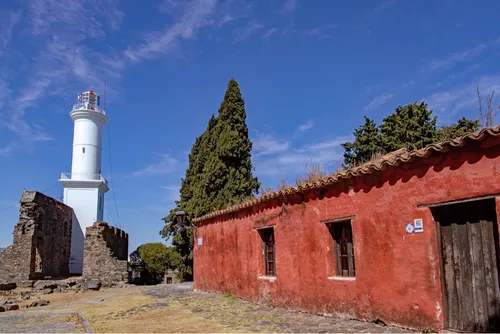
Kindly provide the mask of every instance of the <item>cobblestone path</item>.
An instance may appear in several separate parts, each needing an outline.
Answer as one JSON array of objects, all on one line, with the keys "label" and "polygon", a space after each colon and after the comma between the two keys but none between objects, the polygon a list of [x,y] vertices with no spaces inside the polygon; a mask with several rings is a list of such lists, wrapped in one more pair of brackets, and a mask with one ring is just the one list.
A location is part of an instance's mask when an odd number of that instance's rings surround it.
[{"label": "cobblestone path", "polygon": [[50,294],[42,298],[50,300],[50,305],[42,308],[13,311],[0,313],[0,332],[96,332],[240,332],[318,333],[359,332],[411,332],[403,329],[353,320],[345,320],[279,309],[255,304],[230,296],[204,292],[192,291],[190,285],[163,285],[147,287],[131,287],[81,293]]},{"label": "cobblestone path", "polygon": [[82,321],[76,312],[52,312],[20,311],[12,311],[0,315],[0,333],[82,333],[86,332]]},{"label": "cobblestone path", "polygon": [[186,287],[174,287],[167,285],[160,285],[147,288],[143,293],[165,301],[170,305],[177,305],[194,313],[203,318],[214,320],[224,326],[228,331],[251,332],[310,333],[369,333],[381,333],[385,332],[398,333],[413,332],[405,329],[352,320],[345,320],[328,317],[319,316],[307,313],[297,312],[259,305],[231,296],[227,296],[213,293],[194,291]]}]

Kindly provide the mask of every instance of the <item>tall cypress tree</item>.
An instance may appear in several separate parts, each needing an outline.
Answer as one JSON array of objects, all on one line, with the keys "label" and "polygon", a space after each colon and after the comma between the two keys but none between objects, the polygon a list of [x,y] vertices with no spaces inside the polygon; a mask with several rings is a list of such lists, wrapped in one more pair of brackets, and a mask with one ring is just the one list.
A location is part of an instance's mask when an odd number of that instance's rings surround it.
[{"label": "tall cypress tree", "polygon": [[[189,163],[185,177],[181,180],[180,201],[176,202],[176,208],[172,209],[167,217],[163,218],[165,225],[160,234],[163,238],[172,239],[172,244],[180,255],[181,261],[178,270],[183,278],[189,279],[192,274],[192,231],[189,227],[193,219],[222,208],[247,197],[258,190],[260,186],[257,178],[253,176],[251,157],[252,144],[248,137],[248,128],[246,124],[246,113],[243,99],[237,82],[232,78],[229,83],[217,117],[212,115],[204,132],[194,142],[189,157]],[[175,212],[181,209],[186,212],[185,228],[179,229],[175,217]]]},{"label": "tall cypress tree", "polygon": [[258,191],[260,185],[258,179],[252,175],[253,170],[251,159],[252,144],[248,136],[248,128],[246,124],[246,116],[245,105],[237,82],[233,77],[229,82],[223,101],[220,106],[217,121],[213,134],[217,139],[217,144],[214,152],[207,161],[204,171],[208,197],[212,200],[210,211],[221,209],[235,202],[243,199]]}]

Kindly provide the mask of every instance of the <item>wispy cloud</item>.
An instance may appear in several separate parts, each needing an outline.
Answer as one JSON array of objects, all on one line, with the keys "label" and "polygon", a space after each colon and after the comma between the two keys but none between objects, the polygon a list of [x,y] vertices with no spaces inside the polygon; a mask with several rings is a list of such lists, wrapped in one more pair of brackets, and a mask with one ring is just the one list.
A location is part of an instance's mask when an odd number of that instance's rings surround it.
[{"label": "wispy cloud", "polygon": [[242,28],[238,28],[234,30],[234,42],[238,42],[246,40],[248,38],[264,27],[263,25],[257,22],[253,21],[250,21],[246,26]]},{"label": "wispy cloud", "polygon": [[483,76],[478,78],[467,84],[457,86],[448,88],[448,89],[436,92],[422,99],[427,102],[430,108],[439,114],[443,121],[447,122],[459,112],[463,111],[478,110],[478,104],[476,87],[479,86],[480,90],[483,95],[489,94],[493,91],[500,92],[500,75],[493,75],[489,76]]},{"label": "wispy cloud", "polygon": [[468,49],[460,51],[450,53],[446,56],[442,58],[432,60],[428,65],[428,70],[432,71],[449,68],[451,68],[457,64],[464,61],[473,59],[483,53],[487,48],[496,46],[500,45],[500,38],[496,38],[496,39],[483,43],[478,44]]},{"label": "wispy cloud", "polygon": [[236,19],[232,16],[228,14],[225,14],[222,18],[218,23],[217,26],[220,27],[221,27],[226,24],[235,20]]},{"label": "wispy cloud", "polygon": [[21,17],[21,12],[12,12],[8,13],[4,13],[0,14],[0,57],[8,46],[12,37],[12,32],[14,27],[19,21]]},{"label": "wispy cloud", "polygon": [[129,47],[125,54],[131,61],[138,61],[146,59],[150,59],[165,54],[170,51],[180,39],[189,39],[195,37],[199,29],[207,25],[212,25],[211,16],[215,11],[217,0],[193,0],[184,2],[173,8],[178,12],[179,20],[175,23],[162,30],[146,34],[143,42],[139,46]]},{"label": "wispy cloud", "polygon": [[174,202],[177,200],[179,200],[180,196],[179,192],[180,190],[180,186],[178,185],[170,185],[166,186],[163,186],[161,187],[165,194],[163,199],[168,202]]},{"label": "wispy cloud", "polygon": [[290,144],[288,141],[281,140],[276,138],[275,134],[265,134],[258,132],[256,136],[253,140],[253,146],[254,156],[261,156],[279,153],[289,150]]},{"label": "wispy cloud", "polygon": [[262,36],[262,39],[266,39],[270,37],[272,35],[277,31],[277,28],[270,28],[272,29],[268,29]]},{"label": "wispy cloud", "polygon": [[386,93],[388,94],[384,94],[377,96],[370,101],[371,102],[366,105],[365,104],[364,110],[368,112],[376,109],[381,106],[385,104],[391,99],[395,96],[395,95],[391,93]]},{"label": "wispy cloud", "polygon": [[294,11],[296,11],[295,10],[297,6],[297,0],[285,0],[284,4],[283,5],[283,10],[290,13]]},{"label": "wispy cloud", "polygon": [[430,70],[432,71],[445,68],[453,67],[454,65],[467,59],[471,59],[480,54],[485,50],[486,46],[483,44],[474,47],[470,49],[459,52],[454,52],[443,58],[433,60],[429,65]]},{"label": "wispy cloud", "polygon": [[386,0],[381,4],[370,11],[372,12],[368,13],[372,16],[378,15],[382,13],[388,9],[396,5],[396,0]]},{"label": "wispy cloud", "polygon": [[[263,155],[257,155],[255,158],[256,171],[259,176],[283,178],[285,176],[293,178],[289,181],[294,181],[296,175],[303,173],[305,165],[312,162],[323,166],[329,172],[333,172],[333,170],[339,163],[342,158],[343,152],[341,144],[347,141],[351,140],[351,136],[341,136],[329,138],[321,141],[294,147],[289,141],[271,136],[276,144],[281,143],[280,148],[271,154]],[[261,135],[266,138],[268,134]]]},{"label": "wispy cloud", "polygon": [[311,129],[313,126],[314,128],[315,122],[311,119],[307,121],[307,122],[300,125],[299,124],[298,131],[303,132],[304,132]]},{"label": "wispy cloud", "polygon": [[9,155],[12,151],[13,147],[9,144],[7,146],[0,148],[0,156],[5,156]]},{"label": "wispy cloud", "polygon": [[330,35],[330,31],[338,27],[339,26],[335,23],[330,23],[321,26],[308,29],[302,32],[303,37],[304,36],[315,37],[321,39],[332,37]]},{"label": "wispy cloud", "polygon": [[133,173],[135,175],[151,175],[164,174],[171,173],[177,171],[180,164],[180,162],[169,154],[164,154],[166,155],[162,155],[161,160],[158,162],[153,163],[144,168]]},{"label": "wispy cloud", "polygon": [[414,80],[410,80],[402,84],[402,87],[405,88],[412,86],[416,84],[416,81]]},{"label": "wispy cloud", "polygon": [[[106,38],[106,32],[116,31],[119,27],[124,15],[118,8],[118,0],[30,0],[20,12],[9,13],[8,19],[2,19],[0,37],[0,53],[9,43],[10,37],[19,24],[21,32],[30,34],[29,43],[25,43],[23,47],[30,48],[30,57],[22,58],[24,51],[20,54],[23,65],[19,67],[19,50],[12,50],[4,56],[4,62],[15,64],[17,73],[23,75],[27,78],[25,86],[17,87],[14,93],[10,91],[8,82],[12,79],[3,76],[4,68],[0,77],[0,87],[7,88],[0,93],[1,101],[8,101],[1,106],[5,111],[0,117],[0,124],[16,134],[18,138],[7,145],[9,154],[20,148],[31,148],[38,142],[53,140],[53,136],[49,133],[28,114],[29,109],[37,106],[40,100],[57,94],[62,94],[62,87],[75,83],[90,85],[96,89],[102,85],[103,79],[98,70],[109,67],[97,60],[101,54],[85,46],[88,40]],[[82,25],[82,17],[86,19]]]}]

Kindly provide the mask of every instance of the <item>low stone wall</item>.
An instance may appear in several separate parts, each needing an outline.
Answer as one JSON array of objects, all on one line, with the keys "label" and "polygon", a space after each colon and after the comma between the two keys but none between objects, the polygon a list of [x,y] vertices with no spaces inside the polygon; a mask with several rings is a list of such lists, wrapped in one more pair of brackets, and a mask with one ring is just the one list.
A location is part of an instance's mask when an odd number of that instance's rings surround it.
[{"label": "low stone wall", "polygon": [[128,263],[127,259],[128,247],[128,234],[122,230],[111,226],[104,222],[97,222],[86,229],[86,236],[84,244],[84,251],[83,274],[84,279],[99,279],[104,287],[112,286],[120,282],[128,282]]},{"label": "low stone wall", "polygon": [[0,253],[0,280],[27,280],[48,277],[64,277],[69,275],[69,263],[71,240],[72,209],[64,204],[39,192],[26,190],[22,195],[20,202],[19,219],[14,228],[13,244]]}]

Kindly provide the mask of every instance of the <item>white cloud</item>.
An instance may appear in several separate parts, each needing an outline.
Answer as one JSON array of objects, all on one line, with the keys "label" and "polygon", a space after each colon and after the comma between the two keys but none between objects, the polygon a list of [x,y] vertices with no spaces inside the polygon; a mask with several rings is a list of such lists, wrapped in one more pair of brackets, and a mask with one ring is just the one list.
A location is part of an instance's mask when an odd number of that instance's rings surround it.
[{"label": "white cloud", "polygon": [[373,16],[378,15],[382,13],[391,7],[394,7],[392,6],[396,5],[396,0],[387,0],[382,3],[382,4],[375,8],[370,12],[370,15]]},{"label": "white cloud", "polygon": [[[26,51],[12,50],[4,55],[4,63],[12,64],[12,68],[3,68],[1,72],[0,87],[4,88],[0,94],[3,103],[0,107],[7,111],[0,115],[0,123],[19,137],[9,144],[9,152],[26,147],[32,148],[36,142],[54,140],[51,135],[26,112],[37,106],[40,100],[50,96],[61,95],[67,86],[76,83],[91,87],[97,90],[103,88],[103,75],[109,75],[112,80],[120,77],[111,73],[120,71],[100,61],[105,58],[101,54],[85,46],[89,40],[106,38],[106,31],[116,31],[119,27],[124,15],[118,8],[118,0],[28,0],[26,8],[22,11],[25,15],[21,17],[19,13],[10,13],[10,21],[2,20],[1,28],[0,48],[7,46],[12,35],[12,28],[19,25],[22,33],[31,33],[30,38],[23,44],[23,48],[31,48],[29,57],[23,57]],[[25,77],[27,82],[24,86],[16,87],[15,94],[9,89],[9,83],[15,76],[7,77],[3,74],[10,71]]]},{"label": "white cloud", "polygon": [[236,29],[234,31],[234,42],[238,42],[243,41],[245,40],[258,31],[264,27],[263,25],[258,23],[254,21],[250,21],[245,27]]},{"label": "white cloud", "polygon": [[338,136],[340,137],[335,137],[330,139],[315,143],[307,145],[302,149],[302,151],[311,152],[333,149],[340,147],[341,144],[351,139],[351,136]]},{"label": "white cloud", "polygon": [[277,31],[277,28],[270,28],[272,29],[268,29],[262,36],[262,39],[266,39],[270,37],[272,35]]},{"label": "white cloud", "polygon": [[500,75],[493,75],[479,77],[468,84],[460,85],[436,92],[422,99],[427,102],[430,108],[439,114],[442,119],[446,121],[458,112],[476,110],[478,116],[478,110],[477,87],[478,85],[482,95],[485,96],[493,91],[500,92]]},{"label": "white cloud", "polygon": [[147,34],[144,39],[143,43],[136,47],[130,47],[125,51],[125,55],[133,61],[137,61],[145,59],[150,59],[157,56],[165,54],[170,51],[180,39],[189,39],[195,37],[199,29],[207,25],[212,24],[211,17],[215,10],[217,2],[216,0],[193,0],[184,2],[174,9],[179,10],[178,14],[179,18],[174,24],[169,26],[162,30]]},{"label": "white cloud", "polygon": [[384,94],[377,96],[370,101],[364,108],[365,111],[369,111],[374,110],[381,106],[385,104],[396,95],[389,93],[387,94]]},{"label": "white cloud", "polygon": [[151,175],[164,174],[171,173],[177,171],[180,163],[177,159],[173,157],[169,154],[165,154],[159,162],[153,163],[142,169],[133,173],[135,175]]},{"label": "white cloud", "polygon": [[4,53],[5,49],[9,46],[10,41],[12,37],[12,32],[14,27],[19,21],[21,17],[20,12],[13,12],[9,13],[4,13],[0,14],[0,57]]},{"label": "white cloud", "polygon": [[291,13],[291,12],[295,11],[295,10],[297,6],[297,0],[285,0],[284,4],[283,5],[283,9],[287,12]]},{"label": "white cloud", "polygon": [[415,80],[411,80],[407,82],[402,85],[403,88],[407,88],[408,87],[416,84],[416,81]]},{"label": "white cloud", "polygon": [[[297,147],[293,147],[290,142],[283,139],[278,139],[273,136],[273,143],[287,143],[286,145],[282,144],[279,149],[268,155],[257,155],[254,160],[256,168],[257,175],[261,176],[283,178],[286,176],[293,178],[288,181],[293,183],[296,175],[303,173],[305,165],[310,162],[323,166],[327,172],[333,172],[334,168],[340,163],[343,153],[342,143],[351,140],[351,136],[341,136],[329,138],[318,142],[314,142]],[[261,136],[267,138],[272,135],[265,134]]]},{"label": "white cloud", "polygon": [[321,39],[328,38],[330,37],[329,32],[333,29],[337,28],[339,26],[335,23],[330,23],[321,26],[308,29],[302,32],[303,37],[304,36],[315,37]]},{"label": "white cloud", "polygon": [[253,140],[253,151],[255,152],[255,156],[260,156],[274,154],[286,151],[290,148],[290,142],[282,140],[276,138],[273,134],[263,134],[258,132],[256,137]]},{"label": "white cloud", "polygon": [[313,120],[311,119],[306,122],[307,123],[302,124],[298,127],[298,131],[303,132],[304,132],[311,129],[315,124]]},{"label": "white cloud", "polygon": [[178,185],[170,185],[166,186],[162,186],[161,188],[165,191],[164,200],[170,202],[174,202],[178,200],[179,200],[180,196],[179,192],[180,190],[180,186]]},{"label": "white cloud", "polygon": [[218,23],[217,26],[220,27],[221,27],[226,24],[235,20],[236,19],[232,16],[228,14],[225,14]]},{"label": "white cloud", "polygon": [[9,155],[12,151],[13,147],[12,148],[11,144],[8,144],[8,145],[2,148],[0,148],[0,156],[5,156]]},{"label": "white cloud", "polygon": [[484,52],[488,48],[500,45],[500,38],[483,43],[478,44],[466,50],[459,51],[450,53],[445,57],[439,59],[435,59],[430,62],[428,66],[429,70],[433,71],[441,69],[450,68],[463,61],[470,60],[478,56]]}]

